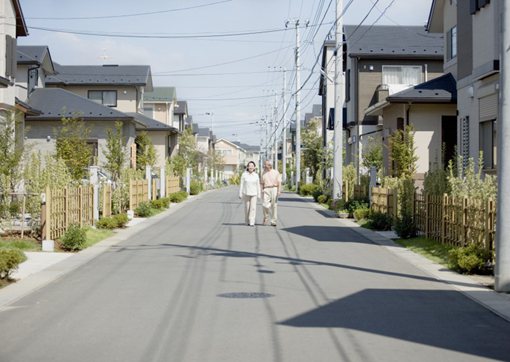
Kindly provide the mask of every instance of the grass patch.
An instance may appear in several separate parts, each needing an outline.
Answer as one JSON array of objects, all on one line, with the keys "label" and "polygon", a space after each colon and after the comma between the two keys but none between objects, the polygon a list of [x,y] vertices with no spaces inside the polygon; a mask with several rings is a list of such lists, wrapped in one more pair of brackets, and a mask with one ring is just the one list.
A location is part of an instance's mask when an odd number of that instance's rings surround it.
[{"label": "grass patch", "polygon": [[442,244],[434,240],[428,239],[424,237],[414,237],[416,238],[405,239],[401,239],[395,240],[395,242],[423,256],[436,263],[446,266],[448,266],[449,257],[448,254],[449,250],[453,249],[455,247],[448,245]]},{"label": "grass patch", "polygon": [[85,248],[89,247],[115,234],[112,230],[105,229],[101,229],[87,228],[86,233],[86,241],[84,247]]},{"label": "grass patch", "polygon": [[0,239],[0,248],[11,248],[18,249],[24,251],[41,251],[41,246],[39,242],[33,239],[10,238]]}]

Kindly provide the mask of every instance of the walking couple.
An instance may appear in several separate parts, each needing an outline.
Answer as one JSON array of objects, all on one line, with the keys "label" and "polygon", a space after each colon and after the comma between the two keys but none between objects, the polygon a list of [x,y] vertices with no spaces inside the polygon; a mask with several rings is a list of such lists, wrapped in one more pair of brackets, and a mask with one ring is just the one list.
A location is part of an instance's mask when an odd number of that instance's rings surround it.
[{"label": "walking couple", "polygon": [[260,178],[256,171],[256,166],[254,162],[250,161],[247,166],[246,170],[242,175],[240,183],[239,198],[242,199],[245,205],[245,221],[247,225],[254,226],[255,224],[257,199],[262,197],[262,203],[264,215],[263,225],[269,225],[276,226],[277,222],[277,200],[281,192],[281,176],[279,172],[272,167],[272,163],[267,159],[264,163],[264,171]]}]

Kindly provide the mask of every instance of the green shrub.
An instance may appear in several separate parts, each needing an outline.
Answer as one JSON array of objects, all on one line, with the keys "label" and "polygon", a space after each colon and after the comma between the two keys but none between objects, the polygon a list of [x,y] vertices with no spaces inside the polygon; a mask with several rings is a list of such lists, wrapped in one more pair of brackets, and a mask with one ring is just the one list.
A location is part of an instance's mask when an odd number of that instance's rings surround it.
[{"label": "green shrub", "polygon": [[322,191],[319,186],[317,189],[312,192],[312,195],[315,201],[315,202],[326,203],[324,202],[319,201],[319,197],[322,196],[326,196],[328,195],[323,195],[323,191]]},{"label": "green shrub", "polygon": [[328,203],[329,199],[329,197],[330,196],[322,194],[324,195],[322,195],[318,196],[318,200],[317,201],[322,204],[324,204]]},{"label": "green shrub", "polygon": [[168,208],[168,200],[162,199],[158,199],[156,200],[152,200],[150,203],[150,204],[152,208],[160,210],[160,209],[164,209]]},{"label": "green shrub", "polygon": [[368,208],[356,208],[358,209],[354,210],[353,215],[356,220],[361,220],[366,219],[369,217],[370,213],[370,209]]},{"label": "green shrub", "polygon": [[163,204],[164,208],[169,208],[171,203],[170,197],[165,197],[160,199]]},{"label": "green shrub", "polygon": [[449,266],[450,268],[460,272],[469,274],[476,273],[486,273],[491,269],[489,268],[492,257],[491,251],[486,249],[481,243],[473,243],[465,247],[456,248],[449,251]]},{"label": "green shrub", "polygon": [[118,227],[117,221],[112,217],[102,217],[96,222],[95,226],[99,229],[114,229]]},{"label": "green shrub", "polygon": [[397,219],[395,227],[395,231],[400,238],[405,239],[411,238],[417,236],[417,228],[414,219],[411,215],[407,214],[403,214],[400,218]]},{"label": "green shrub", "polygon": [[319,190],[319,185],[315,184],[311,183],[313,184],[301,184],[299,187],[299,194],[302,196],[309,196],[313,195],[315,191]]},{"label": "green shrub", "polygon": [[120,214],[114,215],[113,218],[115,221],[117,225],[116,227],[120,228],[124,228],[129,221],[128,217],[126,213],[122,213]]},{"label": "green shrub", "polygon": [[13,271],[17,269],[18,265],[26,260],[25,254],[21,251],[17,249],[0,249],[0,279],[8,279]]},{"label": "green shrub", "polygon": [[328,201],[328,205],[330,210],[337,211],[341,210],[345,208],[345,201],[342,199],[329,199]]},{"label": "green shrub", "polygon": [[200,181],[192,180],[190,184],[190,195],[197,195],[201,192],[203,191],[203,185]]},{"label": "green shrub", "polygon": [[175,203],[179,203],[185,200],[188,196],[188,194],[184,191],[179,191],[169,195],[169,198],[171,202]]},{"label": "green shrub", "polygon": [[370,222],[369,225],[371,229],[382,231],[386,231],[391,230],[392,224],[392,218],[388,215],[384,213],[378,212],[371,212],[369,215]]},{"label": "green shrub", "polygon": [[369,208],[369,204],[367,200],[363,199],[354,199],[350,200],[344,204],[344,208],[348,210],[350,214],[354,214],[354,211],[358,209],[367,209]]},{"label": "green shrub", "polygon": [[76,224],[71,224],[60,240],[60,245],[64,250],[73,251],[83,250],[86,240],[86,230],[78,225]]},{"label": "green shrub", "polygon": [[137,216],[142,217],[150,217],[153,213],[153,211],[151,207],[149,202],[143,202],[138,205],[138,206],[134,211]]}]

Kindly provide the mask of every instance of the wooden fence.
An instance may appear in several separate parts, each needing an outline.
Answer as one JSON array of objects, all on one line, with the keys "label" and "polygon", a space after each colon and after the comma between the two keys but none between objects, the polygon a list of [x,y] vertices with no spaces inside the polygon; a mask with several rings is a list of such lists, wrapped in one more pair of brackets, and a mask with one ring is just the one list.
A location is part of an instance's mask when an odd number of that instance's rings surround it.
[{"label": "wooden fence", "polygon": [[166,179],[166,194],[167,196],[173,193],[180,191],[180,180],[178,176],[167,176]]},{"label": "wooden fence", "polygon": [[130,180],[129,191],[129,210],[135,210],[140,203],[149,201],[148,194],[148,180]]},{"label": "wooden fence", "polygon": [[101,194],[100,192],[101,198],[101,208],[102,212],[101,216],[104,217],[110,217],[112,214],[112,185],[110,184],[103,184],[102,187]]},{"label": "wooden fence", "polygon": [[488,250],[494,250],[496,222],[496,203],[492,200],[484,201],[465,197],[463,198],[456,198],[448,195],[438,196],[416,194],[414,203],[415,207],[415,218],[418,229],[427,237],[449,245],[463,246],[473,243],[482,243]]},{"label": "wooden fence", "polygon": [[78,187],[69,187],[50,189],[49,186],[46,190],[46,201],[41,218],[42,232],[43,239],[49,239],[54,240],[59,238],[63,235],[70,225],[75,224],[82,226],[93,225],[93,186],[80,186]]},{"label": "wooden fence", "polygon": [[391,216],[395,220],[397,217],[397,213],[398,209],[397,204],[397,194],[394,190],[386,188],[377,187],[373,187],[371,193],[371,199],[370,203],[372,211],[377,212],[384,213]]}]

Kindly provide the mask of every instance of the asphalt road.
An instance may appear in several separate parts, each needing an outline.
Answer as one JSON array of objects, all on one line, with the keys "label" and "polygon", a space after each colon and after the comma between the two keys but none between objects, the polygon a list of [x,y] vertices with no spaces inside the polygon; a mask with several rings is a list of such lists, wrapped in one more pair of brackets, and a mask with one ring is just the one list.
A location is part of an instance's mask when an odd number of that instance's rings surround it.
[{"label": "asphalt road", "polygon": [[[21,299],[0,314],[0,362],[183,361],[437,361],[510,360],[510,323],[504,320],[380,246],[372,242],[314,207],[311,202],[291,194],[284,194],[279,201],[279,226],[245,226],[243,210],[234,187],[205,194],[172,214],[61,278]],[[259,207],[257,221],[261,221],[262,213]]]}]

